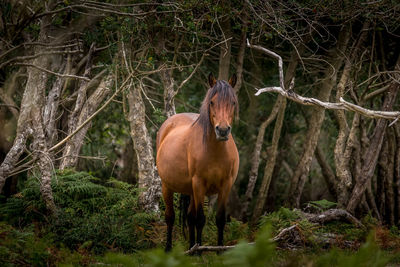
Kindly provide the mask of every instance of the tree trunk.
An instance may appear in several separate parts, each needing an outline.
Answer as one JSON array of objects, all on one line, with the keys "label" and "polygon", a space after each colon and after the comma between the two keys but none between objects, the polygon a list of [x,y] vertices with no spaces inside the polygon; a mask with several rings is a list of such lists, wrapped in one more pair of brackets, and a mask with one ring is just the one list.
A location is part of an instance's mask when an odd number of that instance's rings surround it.
[{"label": "tree trunk", "polygon": [[245,10],[243,16],[243,22],[239,51],[237,57],[236,72],[237,78],[237,82],[235,86],[234,87],[236,94],[238,94],[243,82],[243,68],[244,58],[246,50],[247,30],[247,10]]},{"label": "tree trunk", "polygon": [[[335,111],[339,126],[339,131],[334,151],[334,155],[337,177],[339,181],[337,184],[338,186],[338,204],[340,208],[344,208],[346,203],[347,203],[349,191],[352,184],[352,177],[349,164],[351,159],[351,151],[352,148],[346,148],[346,143],[346,139],[348,139],[349,134],[349,130],[344,110]],[[358,56],[361,47],[366,39],[369,25],[370,25],[369,21],[366,21],[363,26],[360,32],[360,36],[355,44],[350,56],[346,61],[341,77],[336,90],[336,102],[339,102],[341,97],[343,97],[345,92],[345,88],[350,78],[350,73],[352,69],[352,64]],[[350,153],[345,153],[346,149],[350,152]]]},{"label": "tree trunk", "polygon": [[[366,151],[361,171],[357,179],[347,206],[347,210],[353,214],[357,206],[360,202],[363,194],[374,173],[378,159],[379,153],[381,149],[383,141],[384,134],[387,126],[387,120],[383,119],[378,119],[376,125],[373,135],[370,139],[369,146]],[[385,94],[385,98],[382,107],[383,111],[388,111],[392,109],[394,103],[399,89],[399,85],[396,81],[392,81],[390,86],[388,90]],[[394,70],[399,72],[400,68],[400,56],[399,54]],[[395,73],[395,79],[398,80],[400,75],[396,74]]]},{"label": "tree trunk", "polygon": [[137,157],[133,148],[133,142],[131,137],[129,137],[120,156],[119,162],[120,171],[118,175],[119,180],[126,182],[130,184],[137,184],[137,180],[138,166]]},{"label": "tree trunk", "polygon": [[394,126],[396,142],[395,162],[394,171],[395,200],[395,223],[398,225],[400,222],[400,170],[400,126],[399,124],[395,124]]},{"label": "tree trunk", "polygon": [[264,140],[265,131],[268,126],[276,117],[279,111],[279,107],[282,103],[281,102],[281,98],[278,97],[272,110],[269,116],[261,125],[258,132],[257,139],[255,145],[254,151],[252,156],[251,167],[249,174],[249,179],[245,196],[244,202],[242,207],[241,216],[243,220],[246,220],[248,214],[248,208],[251,201],[253,197],[254,188],[257,180],[258,175],[258,171],[261,158],[260,157],[262,147]]},{"label": "tree trunk", "polygon": [[[28,67],[26,85],[21,104],[17,127],[17,134],[12,147],[0,167],[0,191],[2,190],[5,181],[12,171],[25,148],[27,139],[31,136],[33,137],[33,158],[37,160],[40,173],[40,189],[44,201],[49,212],[53,214],[56,208],[52,194],[51,184],[52,168],[53,168],[46,141],[42,115],[42,110],[44,106],[45,93],[48,77],[47,73],[32,67]],[[50,24],[50,16],[44,16],[41,22],[39,37],[38,41],[44,43],[48,42],[48,27]],[[32,60],[32,64],[41,68],[48,69],[49,65],[49,56],[41,56]],[[38,46],[33,50],[37,55],[43,51],[43,47]],[[50,2],[48,8],[52,8],[55,2]]]},{"label": "tree trunk", "polygon": [[176,114],[174,99],[175,96],[177,92],[175,90],[175,82],[172,76],[171,71],[172,70],[161,70],[160,73],[161,80],[163,84],[164,88],[164,94],[163,92],[164,102],[164,111],[167,117],[168,118]]},{"label": "tree trunk", "polygon": [[280,104],[279,109],[275,125],[272,139],[272,143],[270,149],[270,156],[268,160],[264,170],[264,174],[261,186],[259,192],[255,208],[253,212],[252,223],[255,224],[262,213],[266,201],[269,188],[272,177],[272,175],[275,165],[277,153],[278,146],[285,112],[286,108],[286,98],[280,95],[277,97],[280,98]]},{"label": "tree trunk", "polygon": [[[270,156],[265,167],[263,179],[253,214],[252,219],[252,223],[254,224],[261,214],[265,205],[267,199],[269,188],[272,178],[273,171],[274,171],[281,129],[283,124],[284,115],[286,107],[286,98],[278,96],[274,109],[278,106],[278,112],[273,134],[271,147],[270,148]],[[284,79],[285,88],[292,90],[289,86],[290,81],[294,78],[299,59],[296,52],[292,51],[289,64]],[[246,193],[246,201],[248,206],[250,202],[257,176],[254,177],[250,176],[249,184]],[[263,140],[264,133],[259,132],[256,145],[256,149],[253,156],[253,161],[256,156],[258,145],[261,149],[262,144],[257,143]],[[252,166],[253,175],[258,175],[259,160],[256,160]],[[304,47],[300,47],[299,53],[304,52]],[[244,214],[246,212],[247,206],[243,213]],[[273,115],[274,110],[270,113]],[[259,136],[262,134],[262,138]]]},{"label": "tree trunk", "polygon": [[[251,168],[249,175],[249,180],[245,196],[244,204],[242,208],[242,217],[245,217],[248,212],[248,207],[252,199],[253,194],[256,181],[257,181],[258,172],[260,161],[260,154],[262,147],[266,128],[278,115],[278,118],[283,120],[286,104],[286,99],[278,96],[270,115],[261,125],[259,129],[252,158]],[[257,210],[258,214],[257,218],[261,215],[267,196],[273,170],[275,165],[275,161],[277,153],[277,146],[279,142],[281,128],[283,123],[276,121],[273,136],[271,148],[271,158],[269,158],[265,170],[262,187],[259,192],[259,197],[255,206],[262,210]],[[293,51],[290,58],[290,62],[286,71],[284,84],[288,87],[295,74],[299,59],[296,53]],[[300,48],[300,53],[305,49]],[[260,200],[260,195],[264,199]],[[253,213],[253,223],[255,218]]]},{"label": "tree trunk", "polygon": [[[289,206],[296,207],[300,207],[300,200],[306,179],[308,176],[314,152],[317,144],[322,123],[323,123],[325,112],[324,108],[313,107],[313,112],[311,116],[309,126],[303,147],[303,152],[298,164],[291,179],[291,185],[290,185],[288,202]],[[331,56],[332,62],[325,72],[325,76],[318,94],[318,99],[324,102],[328,100],[332,89],[336,82],[338,71],[342,64],[344,56],[350,36],[350,27],[346,26],[341,32],[339,38],[336,48],[332,51]],[[332,73],[331,65],[334,69],[334,73]]]},{"label": "tree trunk", "polygon": [[337,189],[338,188],[335,174],[330,166],[326,160],[321,147],[317,144],[316,150],[315,151],[315,155],[318,162],[320,166],[322,174],[325,180],[328,190],[332,196],[336,199],[338,194]]},{"label": "tree trunk", "polygon": [[[105,78],[103,79],[96,90],[92,94],[84,103],[81,109],[77,118],[74,117],[75,125],[70,125],[74,129],[69,133],[71,133],[85,121],[95,112],[97,108],[111,91],[112,84],[113,80],[113,76],[110,74]],[[91,121],[76,133],[73,137],[67,141],[63,151],[63,156],[62,160],[60,164],[60,169],[72,168],[76,166],[78,161],[78,157],[85,138],[87,132],[91,125]]]},{"label": "tree trunk", "polygon": [[387,217],[387,221],[390,225],[394,225],[395,218],[394,217],[394,190],[393,186],[394,180],[394,171],[395,149],[395,139],[393,131],[393,128],[389,128],[387,132],[388,138],[387,137],[388,149],[388,163],[386,167],[387,168],[386,175],[387,173],[387,177],[385,180],[385,185],[387,189],[386,193],[387,213],[388,213]]},{"label": "tree trunk", "polygon": [[[54,145],[57,140],[57,134],[56,121],[59,102],[58,102],[61,95],[61,91],[65,80],[61,77],[57,77],[53,85],[46,98],[46,102],[43,113],[43,122],[45,126],[45,132],[48,145],[50,146]],[[60,68],[59,73],[62,73],[66,66],[63,64]]]},{"label": "tree trunk", "polygon": [[377,177],[380,190],[379,190],[377,194],[380,201],[380,212],[383,216],[387,224],[394,225],[394,195],[393,184],[394,168],[395,146],[395,140],[391,128],[386,129],[386,133],[378,161],[378,175]]},{"label": "tree trunk", "polygon": [[152,143],[145,122],[145,108],[141,93],[141,88],[136,84],[131,88],[129,93],[127,96],[130,109],[129,112],[128,119],[130,123],[131,132],[130,132],[133,142],[135,152],[136,152],[138,164],[138,182],[140,193],[139,201],[145,210],[159,213],[159,200],[161,192],[161,181],[156,174],[154,162]]},{"label": "tree trunk", "polygon": [[387,177],[386,170],[387,172],[386,165],[387,167],[388,154],[388,150],[387,141],[384,136],[384,139],[378,160],[377,167],[377,176],[376,201],[378,208],[379,211],[382,216],[382,219],[385,220],[387,214],[386,211],[385,191],[387,190],[385,181]]}]

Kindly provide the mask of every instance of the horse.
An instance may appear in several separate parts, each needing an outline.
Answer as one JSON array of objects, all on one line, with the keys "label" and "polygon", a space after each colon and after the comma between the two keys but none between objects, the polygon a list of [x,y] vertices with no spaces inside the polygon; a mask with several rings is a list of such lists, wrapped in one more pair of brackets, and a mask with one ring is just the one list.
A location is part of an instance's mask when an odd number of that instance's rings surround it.
[{"label": "horse", "polygon": [[210,86],[202,103],[199,114],[195,113],[182,113],[171,116],[162,125],[157,133],[156,146],[157,152],[156,163],[162,186],[162,193],[165,204],[165,219],[167,226],[167,237],[165,250],[169,251],[172,247],[172,233],[175,216],[173,201],[174,192],[190,196],[186,219],[189,230],[189,249],[195,245],[195,227],[197,238],[197,244],[202,245],[202,230],[205,224],[205,217],[203,209],[205,196],[218,194],[218,202],[216,220],[218,231],[218,245],[223,246],[223,233],[226,222],[226,206],[231,188],[237,176],[239,165],[239,154],[231,132],[233,120],[238,116],[238,100],[233,88],[236,83],[236,75],[232,76],[228,82],[216,79],[211,73],[207,79]]}]

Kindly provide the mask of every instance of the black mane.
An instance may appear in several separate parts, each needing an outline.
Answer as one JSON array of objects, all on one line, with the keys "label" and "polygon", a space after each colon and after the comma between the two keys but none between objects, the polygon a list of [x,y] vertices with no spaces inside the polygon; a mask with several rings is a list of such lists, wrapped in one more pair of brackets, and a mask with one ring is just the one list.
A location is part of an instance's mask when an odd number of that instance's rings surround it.
[{"label": "black mane", "polygon": [[197,123],[202,127],[203,131],[203,141],[206,142],[207,138],[211,131],[212,125],[210,119],[210,103],[212,98],[217,94],[218,94],[216,106],[224,105],[227,106],[232,105],[232,103],[235,103],[235,117],[239,116],[238,115],[238,104],[237,97],[233,89],[230,84],[222,80],[218,80],[213,87],[208,90],[200,108],[200,112],[199,116],[193,125]]}]

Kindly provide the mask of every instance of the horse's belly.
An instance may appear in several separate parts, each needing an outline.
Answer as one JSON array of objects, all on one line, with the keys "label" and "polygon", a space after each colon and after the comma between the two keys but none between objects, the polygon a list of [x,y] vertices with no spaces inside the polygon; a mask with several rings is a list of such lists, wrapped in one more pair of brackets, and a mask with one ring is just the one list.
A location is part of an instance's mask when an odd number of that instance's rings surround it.
[{"label": "horse's belly", "polygon": [[157,166],[158,172],[163,184],[167,186],[170,189],[175,192],[186,194],[191,194],[192,190],[192,186],[190,176],[189,178],[188,166],[186,149],[184,137],[182,135],[178,135],[174,133],[169,133],[171,134],[167,135],[160,145],[157,155]]}]

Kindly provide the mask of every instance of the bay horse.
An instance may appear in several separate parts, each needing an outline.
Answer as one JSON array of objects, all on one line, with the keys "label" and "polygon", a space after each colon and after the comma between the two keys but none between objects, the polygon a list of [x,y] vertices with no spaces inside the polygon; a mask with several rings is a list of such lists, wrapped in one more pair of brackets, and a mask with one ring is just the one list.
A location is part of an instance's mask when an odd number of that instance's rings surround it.
[{"label": "bay horse", "polygon": [[197,242],[200,246],[202,242],[202,230],[205,224],[205,217],[203,209],[205,196],[218,194],[218,205],[216,219],[216,223],[218,230],[218,245],[223,245],[223,232],[226,221],[226,206],[229,194],[238,172],[239,162],[239,154],[230,130],[234,119],[238,114],[238,100],[233,88],[236,82],[236,75],[233,75],[229,81],[217,80],[210,73],[208,80],[210,86],[200,108],[200,114],[192,113],[181,113],[170,117],[161,126],[157,134],[157,157],[156,162],[158,171],[162,184],[162,192],[165,205],[165,218],[167,226],[166,252],[172,249],[172,233],[175,216],[173,201],[174,192],[190,196],[190,201],[187,213],[187,222],[189,229],[189,238],[190,248],[195,245],[195,229],[196,227]]}]

